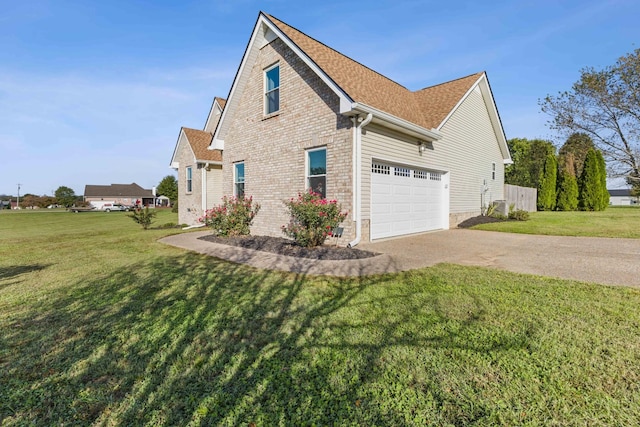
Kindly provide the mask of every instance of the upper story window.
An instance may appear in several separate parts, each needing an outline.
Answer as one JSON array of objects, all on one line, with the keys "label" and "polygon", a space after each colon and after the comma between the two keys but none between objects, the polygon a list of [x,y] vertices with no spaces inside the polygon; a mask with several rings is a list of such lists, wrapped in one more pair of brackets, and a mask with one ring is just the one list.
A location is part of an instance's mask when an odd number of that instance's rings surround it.
[{"label": "upper story window", "polygon": [[279,93],[280,81],[279,64],[276,64],[265,70],[265,114],[271,114],[279,110]]},{"label": "upper story window", "polygon": [[326,198],[326,180],[327,158],[327,152],[326,148],[316,149],[307,151],[307,182],[308,188],[315,192],[320,194],[322,198]]},{"label": "upper story window", "polygon": [[191,193],[192,191],[192,167],[190,166],[188,167],[186,167],[186,191],[187,193]]},{"label": "upper story window", "polygon": [[244,167],[244,162],[234,163],[234,195],[237,197],[244,197],[245,178]]}]

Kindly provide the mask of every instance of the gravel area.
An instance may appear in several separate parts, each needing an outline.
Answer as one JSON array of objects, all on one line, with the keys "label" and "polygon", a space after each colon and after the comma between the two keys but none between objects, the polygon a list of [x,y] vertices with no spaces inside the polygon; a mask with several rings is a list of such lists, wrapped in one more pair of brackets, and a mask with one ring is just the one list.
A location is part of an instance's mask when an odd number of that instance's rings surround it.
[{"label": "gravel area", "polygon": [[206,235],[198,238],[201,240],[266,252],[295,257],[319,260],[339,260],[360,259],[373,257],[379,254],[373,252],[356,249],[330,245],[326,244],[322,246],[313,248],[305,248],[297,245],[294,241],[279,237],[259,236],[219,237],[212,235]]}]

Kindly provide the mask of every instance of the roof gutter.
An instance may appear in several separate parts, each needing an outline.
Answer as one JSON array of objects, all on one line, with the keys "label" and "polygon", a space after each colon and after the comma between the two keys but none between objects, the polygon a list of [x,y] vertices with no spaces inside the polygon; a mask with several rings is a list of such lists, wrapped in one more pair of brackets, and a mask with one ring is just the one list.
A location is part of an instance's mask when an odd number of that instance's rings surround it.
[{"label": "roof gutter", "polygon": [[356,236],[354,240],[348,243],[347,247],[351,248],[356,246],[361,241],[362,219],[361,211],[362,203],[361,191],[362,177],[362,128],[370,123],[373,118],[373,113],[369,112],[364,120],[361,116],[357,115],[352,118],[354,125],[354,148],[353,152],[354,158],[353,180],[354,184],[353,186],[355,218],[356,226]]},{"label": "roof gutter", "polygon": [[358,113],[368,114],[372,114],[375,116],[376,122],[380,122],[387,126],[404,133],[407,133],[411,135],[431,141],[440,140],[443,136],[438,130],[434,129],[429,130],[425,128],[377,109],[361,103],[353,102],[350,106],[350,110],[341,112],[346,115],[353,114],[358,115]]}]

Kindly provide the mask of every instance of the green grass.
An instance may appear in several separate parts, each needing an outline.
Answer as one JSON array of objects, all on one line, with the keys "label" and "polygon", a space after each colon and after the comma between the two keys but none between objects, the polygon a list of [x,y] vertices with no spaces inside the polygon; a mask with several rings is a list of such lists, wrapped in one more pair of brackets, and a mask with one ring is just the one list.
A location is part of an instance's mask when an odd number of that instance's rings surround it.
[{"label": "green grass", "polygon": [[[179,250],[155,241],[173,230],[143,230],[123,214],[43,212],[0,213],[0,425],[293,425],[638,425],[640,421],[640,291],[542,278],[478,268],[447,265],[401,274],[349,279],[327,278],[258,270]],[[172,214],[162,211],[158,223],[176,221]]]},{"label": "green grass", "polygon": [[581,211],[569,212],[532,212],[529,221],[509,221],[475,225],[472,229],[528,234],[577,236],[624,238],[640,238],[640,207],[609,207],[605,211],[597,212],[585,212]]}]

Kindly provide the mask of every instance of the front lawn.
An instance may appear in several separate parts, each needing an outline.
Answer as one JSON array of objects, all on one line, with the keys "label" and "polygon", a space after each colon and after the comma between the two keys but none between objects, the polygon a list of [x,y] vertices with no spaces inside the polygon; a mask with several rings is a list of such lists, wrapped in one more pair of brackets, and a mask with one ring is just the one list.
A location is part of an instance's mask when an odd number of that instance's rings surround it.
[{"label": "front lawn", "polygon": [[[0,425],[7,425],[354,425],[638,425],[640,421],[640,291],[514,274],[486,269],[446,265],[400,274],[350,279],[328,278],[265,271],[221,261],[156,243],[156,239],[175,230],[143,230],[130,219],[113,213],[9,212],[0,214]],[[159,223],[175,221],[175,215],[163,211]]]},{"label": "front lawn", "polygon": [[472,227],[473,229],[528,234],[578,236],[624,238],[640,238],[640,207],[609,207],[605,211],[597,212],[585,212],[581,211],[569,212],[531,212],[529,221],[508,221],[483,224]]}]

